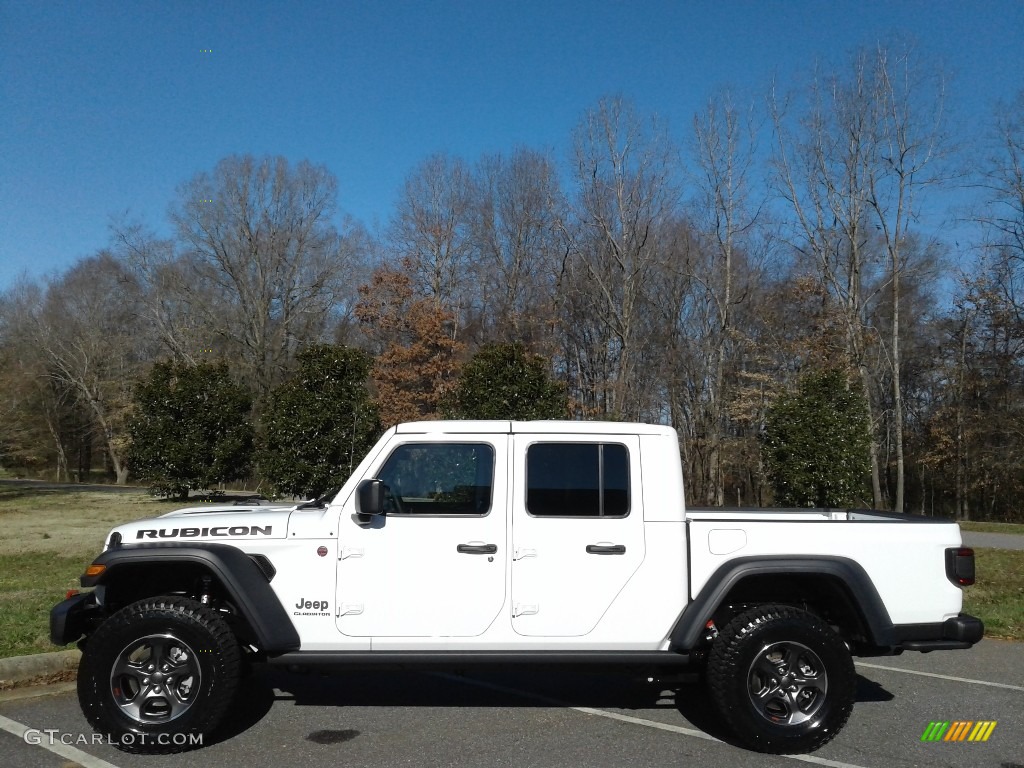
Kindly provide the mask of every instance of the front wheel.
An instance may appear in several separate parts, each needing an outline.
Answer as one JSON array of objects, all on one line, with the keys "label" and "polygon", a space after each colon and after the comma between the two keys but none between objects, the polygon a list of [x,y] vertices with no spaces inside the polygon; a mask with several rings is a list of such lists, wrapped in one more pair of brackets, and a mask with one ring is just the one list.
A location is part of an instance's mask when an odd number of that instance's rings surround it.
[{"label": "front wheel", "polygon": [[238,643],[222,615],[194,600],[175,596],[146,599],[128,606],[114,614],[97,629],[85,644],[77,681],[79,702],[86,718],[96,730],[106,735],[113,746],[128,752],[147,753],[174,753],[201,746],[204,738],[216,728],[234,696],[240,674],[240,656]]},{"label": "front wheel", "polygon": [[711,695],[722,715],[740,741],[753,750],[771,753],[801,753],[816,750],[835,736],[846,722],[852,710],[856,686],[854,665],[848,649],[840,636],[814,614],[786,605],[765,605],[735,616],[716,638],[708,658],[707,677]]}]

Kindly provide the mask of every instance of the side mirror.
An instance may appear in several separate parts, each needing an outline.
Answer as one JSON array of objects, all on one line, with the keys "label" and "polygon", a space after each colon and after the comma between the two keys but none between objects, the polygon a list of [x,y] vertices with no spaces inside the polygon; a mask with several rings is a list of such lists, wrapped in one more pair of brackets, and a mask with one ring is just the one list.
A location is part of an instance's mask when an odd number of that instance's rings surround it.
[{"label": "side mirror", "polygon": [[384,514],[384,482],[380,479],[369,479],[361,482],[357,488],[356,501],[356,512],[360,519],[366,523],[371,516],[380,516]]}]

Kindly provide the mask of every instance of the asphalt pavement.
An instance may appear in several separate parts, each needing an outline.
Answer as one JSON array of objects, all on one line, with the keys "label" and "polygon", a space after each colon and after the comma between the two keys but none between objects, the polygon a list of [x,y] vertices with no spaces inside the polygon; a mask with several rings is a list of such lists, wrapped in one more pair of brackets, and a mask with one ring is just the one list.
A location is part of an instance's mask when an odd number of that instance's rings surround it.
[{"label": "asphalt pavement", "polygon": [[[602,671],[502,672],[350,672],[331,677],[259,669],[250,679],[223,729],[198,750],[178,756],[136,756],[92,740],[92,733],[79,711],[72,685],[52,686],[41,697],[0,699],[0,750],[5,768],[113,768],[203,766],[234,768],[287,765],[322,766],[412,766],[458,768],[539,768],[702,765],[767,767],[808,763],[843,768],[903,768],[913,766],[1024,768],[1024,644],[984,641],[970,651],[940,652],[858,660],[858,700],[848,724],[838,737],[813,755],[785,757],[754,754],[731,744],[702,687],[694,681],[649,680]],[[988,742],[922,742],[921,737],[931,721],[996,721]]]}]

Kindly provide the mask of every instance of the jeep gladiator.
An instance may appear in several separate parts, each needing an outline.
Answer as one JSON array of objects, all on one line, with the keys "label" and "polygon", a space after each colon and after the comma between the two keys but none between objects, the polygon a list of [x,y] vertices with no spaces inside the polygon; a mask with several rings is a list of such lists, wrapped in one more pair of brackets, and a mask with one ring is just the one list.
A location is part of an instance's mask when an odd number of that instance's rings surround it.
[{"label": "jeep gladiator", "polygon": [[51,611],[51,638],[59,646],[77,641],[83,652],[78,678],[79,702],[90,724],[124,750],[173,753],[215,729],[232,702],[240,676],[250,662],[308,669],[381,666],[465,668],[475,664],[598,665],[655,671],[690,669],[705,676],[710,698],[740,743],[764,753],[809,752],[833,738],[851,715],[856,685],[852,657],[971,648],[984,634],[980,620],[962,613],[962,588],[974,581],[974,557],[953,521],[880,512],[830,509],[686,509],[677,434],[669,427],[645,424],[582,422],[437,421],[401,424],[388,430],[339,489],[311,502],[282,507],[201,506],[115,527],[80,581],[89,591],[73,594]]}]

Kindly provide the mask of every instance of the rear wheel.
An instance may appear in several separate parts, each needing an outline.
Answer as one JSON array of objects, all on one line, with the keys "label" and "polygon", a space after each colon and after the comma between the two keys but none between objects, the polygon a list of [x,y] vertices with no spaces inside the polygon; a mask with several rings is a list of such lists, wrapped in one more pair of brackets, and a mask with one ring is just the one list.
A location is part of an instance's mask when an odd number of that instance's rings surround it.
[{"label": "rear wheel", "polygon": [[766,605],[737,615],[721,632],[714,642],[708,659],[707,678],[713,700],[738,739],[753,750],[772,753],[797,753],[813,751],[832,739],[845,724],[852,710],[855,693],[855,672],[851,656],[842,638],[820,619],[809,612],[783,605]]},{"label": "rear wheel", "polygon": [[78,675],[78,693],[81,709],[92,726],[108,737],[113,745],[127,752],[152,753],[179,752],[202,745],[203,739],[215,729],[233,698],[240,674],[240,647],[226,622],[218,613],[192,599],[174,596],[147,599],[133,604],[114,614],[95,631],[85,645]]}]

